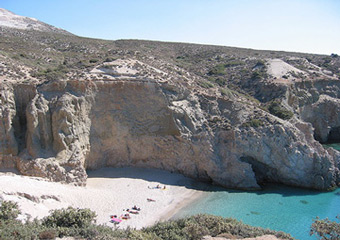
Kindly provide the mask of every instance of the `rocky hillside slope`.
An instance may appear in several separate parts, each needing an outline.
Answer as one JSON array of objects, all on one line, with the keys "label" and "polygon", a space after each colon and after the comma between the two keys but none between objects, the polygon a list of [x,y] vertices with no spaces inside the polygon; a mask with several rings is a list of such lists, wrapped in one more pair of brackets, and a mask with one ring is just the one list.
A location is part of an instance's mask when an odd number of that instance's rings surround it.
[{"label": "rocky hillside slope", "polygon": [[21,16],[15,14],[5,9],[1,8],[0,9],[0,26],[3,27],[20,29],[27,30],[32,30],[48,32],[53,32],[65,34],[71,34],[66,31],[62,29],[52,26],[37,20],[37,19]]},{"label": "rocky hillside slope", "polygon": [[109,166],[133,166],[157,168],[182,173],[187,176],[233,188],[255,189],[265,182],[274,182],[295,186],[319,189],[329,189],[337,186],[340,181],[339,168],[340,154],[331,148],[325,149],[319,142],[340,141],[340,58],[335,54],[329,56],[232,48],[215,46],[130,40],[108,41],[83,38],[56,32],[14,29],[0,26],[0,167],[4,169],[15,168],[23,174],[48,178],[52,180],[83,185],[87,179],[86,170]]}]

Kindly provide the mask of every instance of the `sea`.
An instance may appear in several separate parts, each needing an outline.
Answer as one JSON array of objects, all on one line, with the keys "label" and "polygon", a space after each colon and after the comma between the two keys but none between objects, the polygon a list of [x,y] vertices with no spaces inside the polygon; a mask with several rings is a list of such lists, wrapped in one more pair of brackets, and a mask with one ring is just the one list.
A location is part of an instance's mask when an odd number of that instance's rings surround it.
[{"label": "sea", "polygon": [[[259,191],[243,191],[227,190],[223,188],[212,186],[208,187],[203,196],[182,209],[173,217],[175,219],[201,213],[211,214],[224,217],[231,217],[253,226],[257,226],[274,230],[290,233],[294,238],[302,240],[319,239],[314,235],[310,237],[310,228],[314,220],[318,217],[322,219],[327,218],[333,221],[339,222],[335,217],[340,214],[340,189],[330,192],[322,192],[298,188],[294,188],[281,185],[268,184],[264,186],[263,190]],[[325,146],[335,148],[340,151],[340,144],[332,144]]]}]

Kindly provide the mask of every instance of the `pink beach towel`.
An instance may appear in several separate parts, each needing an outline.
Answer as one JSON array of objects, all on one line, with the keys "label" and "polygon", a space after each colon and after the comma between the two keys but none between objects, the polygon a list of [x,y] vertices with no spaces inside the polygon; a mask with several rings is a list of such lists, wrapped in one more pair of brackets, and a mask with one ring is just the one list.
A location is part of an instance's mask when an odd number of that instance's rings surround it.
[{"label": "pink beach towel", "polygon": [[112,217],[111,222],[117,222],[118,223],[122,222],[122,220],[118,218],[113,218]]}]

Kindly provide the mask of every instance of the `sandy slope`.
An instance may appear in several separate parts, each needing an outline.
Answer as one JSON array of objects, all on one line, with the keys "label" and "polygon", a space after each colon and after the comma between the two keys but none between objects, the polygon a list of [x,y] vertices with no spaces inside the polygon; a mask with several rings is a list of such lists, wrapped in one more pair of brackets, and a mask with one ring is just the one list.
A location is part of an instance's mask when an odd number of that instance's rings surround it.
[{"label": "sandy slope", "polygon": [[[267,67],[267,71],[269,75],[276,78],[276,79],[280,79],[285,75],[290,74],[288,73],[292,72],[296,74],[301,74],[305,75],[306,74],[304,71],[300,70],[289,64],[285,62],[280,59],[268,59],[267,62],[268,63]],[[288,76],[288,78],[293,78],[290,76]],[[290,81],[291,79],[287,80],[284,81]]]},{"label": "sandy slope", "polygon": [[[26,219],[28,214],[34,218],[36,217],[41,218],[47,215],[50,209],[61,208],[69,206],[83,208],[89,208],[97,213],[97,223],[113,226],[113,224],[109,222],[110,216],[115,214],[119,216],[125,212],[124,209],[130,208],[136,205],[141,208],[140,214],[136,215],[130,214],[132,219],[126,220],[119,224],[121,229],[128,226],[139,228],[146,226],[151,225],[161,219],[168,219],[175,212],[174,210],[182,206],[183,204],[188,203],[188,199],[194,199],[203,193],[192,189],[193,180],[186,178],[179,174],[173,174],[165,171],[134,168],[107,168],[90,172],[86,187],[78,187],[57,183],[45,181],[44,179],[28,177],[5,173],[0,173],[0,199],[15,201],[19,203],[20,208],[24,214],[20,217]],[[166,190],[156,189],[152,188],[158,185],[166,186]],[[148,202],[146,198],[153,198],[156,202]]]}]

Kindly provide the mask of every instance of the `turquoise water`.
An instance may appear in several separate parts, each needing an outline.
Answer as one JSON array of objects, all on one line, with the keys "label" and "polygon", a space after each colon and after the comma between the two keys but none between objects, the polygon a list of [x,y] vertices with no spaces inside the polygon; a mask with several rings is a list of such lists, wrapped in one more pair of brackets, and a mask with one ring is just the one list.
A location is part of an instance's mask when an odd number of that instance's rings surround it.
[{"label": "turquoise water", "polygon": [[340,151],[340,144],[338,143],[334,143],[332,144],[324,144],[322,145],[326,148],[331,147],[339,151]]},{"label": "turquoise water", "polygon": [[314,236],[309,236],[310,227],[314,219],[318,216],[321,218],[328,218],[332,220],[336,220],[336,216],[340,213],[340,189],[333,192],[325,192],[321,193],[316,191],[301,189],[275,185],[267,185],[264,190],[252,192],[232,191],[227,191],[221,188],[211,187],[206,195],[183,209],[173,217],[176,218],[202,213],[211,214],[226,217],[231,217],[240,220],[245,223],[252,225],[290,233],[293,237],[301,240],[318,239]]},{"label": "turquoise water", "polygon": [[[232,191],[216,187],[209,186],[205,196],[186,207],[173,217],[176,218],[202,213],[211,214],[226,217],[231,217],[242,221],[247,224],[290,233],[294,238],[302,240],[317,239],[317,236],[309,236],[310,227],[313,221],[317,216],[321,218],[328,218],[336,222],[336,217],[340,212],[340,189],[330,192],[321,192],[278,185],[266,185],[262,191],[247,192],[241,191]],[[328,144],[324,147],[332,147],[340,151],[340,144]]]}]

